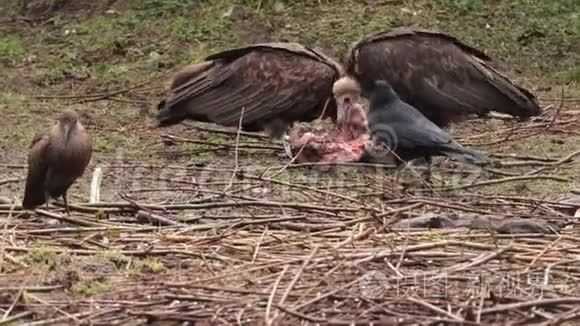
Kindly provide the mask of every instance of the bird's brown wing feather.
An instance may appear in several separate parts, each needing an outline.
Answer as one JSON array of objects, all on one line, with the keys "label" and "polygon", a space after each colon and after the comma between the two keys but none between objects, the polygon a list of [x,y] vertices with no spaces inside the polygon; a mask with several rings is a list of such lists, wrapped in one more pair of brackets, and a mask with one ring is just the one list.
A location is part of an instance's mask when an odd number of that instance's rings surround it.
[{"label": "bird's brown wing feather", "polygon": [[49,134],[37,134],[34,138],[30,148],[28,163],[28,173],[26,181],[23,202],[22,204],[25,209],[31,209],[45,203],[45,183],[47,170],[46,157],[46,152],[49,145]]},{"label": "bird's brown wing feather", "polygon": [[56,133],[54,134],[51,143],[47,149],[49,166],[47,172],[46,182],[47,190],[51,197],[56,198],[63,195],[79,177],[81,177],[90,161],[92,154],[92,146],[90,137],[83,126],[79,124],[75,129],[71,130],[70,137],[66,145],[58,140],[60,136]]},{"label": "bird's brown wing feather", "polygon": [[352,48],[346,59],[347,70],[363,82],[373,79],[383,79],[388,80],[401,98],[419,109],[430,119],[440,126],[445,126],[450,122],[460,120],[471,114],[483,115],[492,110],[522,117],[527,117],[538,114],[540,110],[533,95],[528,91],[516,85],[485,62],[489,59],[483,52],[462,43],[454,37],[442,33],[413,28],[401,28],[388,33],[376,34],[364,39]]},{"label": "bird's brown wing feather", "polygon": [[266,50],[273,50],[284,51],[291,54],[304,56],[328,64],[338,71],[342,71],[342,66],[332,58],[328,56],[323,52],[313,48],[307,47],[301,44],[293,42],[272,42],[270,43],[260,43],[242,47],[235,48],[212,54],[204,60],[209,61],[219,59],[228,61],[232,61],[245,55],[251,52],[258,52]]},{"label": "bird's brown wing feather", "polygon": [[[333,82],[339,78],[339,72],[334,62],[328,62],[316,52],[290,46],[261,45],[227,51],[208,57],[212,62],[212,66],[173,89],[164,103],[164,107],[171,110],[186,111],[189,118],[201,121],[207,121],[230,126],[237,125],[244,107],[244,126],[259,126],[274,118],[289,121],[309,121],[318,117],[331,94]],[[328,110],[327,114],[333,114],[332,110]]]},{"label": "bird's brown wing feather", "polygon": [[438,38],[444,40],[448,43],[454,44],[466,53],[470,54],[482,60],[489,61],[493,60],[484,52],[461,41],[452,35],[442,32],[434,30],[430,30],[417,27],[403,26],[387,31],[383,31],[367,35],[352,45],[348,52],[349,53],[363,45],[368,43],[379,42],[390,39],[403,38],[407,38],[419,36]]}]

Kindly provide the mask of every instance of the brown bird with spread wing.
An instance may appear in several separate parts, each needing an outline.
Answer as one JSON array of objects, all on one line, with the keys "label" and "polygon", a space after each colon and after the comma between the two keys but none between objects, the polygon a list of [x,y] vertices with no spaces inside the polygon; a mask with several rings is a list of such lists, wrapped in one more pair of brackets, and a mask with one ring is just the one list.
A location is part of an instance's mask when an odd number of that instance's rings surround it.
[{"label": "brown bird with spread wing", "polygon": [[91,158],[92,152],[92,146],[90,138],[81,122],[78,114],[71,110],[66,110],[59,117],[56,124],[45,133],[37,135],[34,139],[31,146],[28,161],[28,173],[22,206],[26,209],[33,209],[38,206],[47,203],[50,198],[63,197],[67,213],[70,213],[67,201],[67,190],[84,172]]},{"label": "brown bird with spread wing", "polygon": [[533,94],[514,83],[489,65],[490,58],[481,51],[465,44],[454,37],[447,34],[413,27],[401,27],[390,31],[373,34],[366,36],[351,47],[345,57],[344,64],[347,74],[355,77],[363,86],[375,80],[387,80],[402,100],[415,107],[434,123],[441,127],[447,127],[450,122],[458,122],[472,115],[483,116],[492,111],[504,113],[523,118],[527,118],[540,114],[541,110]]},{"label": "brown bird with spread wing", "polygon": [[168,96],[158,104],[158,116],[159,126],[169,126],[187,119],[205,122],[211,122],[226,126],[238,126],[241,117],[243,129],[249,131],[266,131],[271,137],[279,138],[286,132],[288,127],[297,121],[309,122],[316,119],[330,117],[335,121],[337,112],[336,103],[332,97],[332,85],[342,74],[342,69],[339,64],[322,53],[296,43],[264,43],[229,50],[211,55],[204,62],[188,66],[175,75]]}]

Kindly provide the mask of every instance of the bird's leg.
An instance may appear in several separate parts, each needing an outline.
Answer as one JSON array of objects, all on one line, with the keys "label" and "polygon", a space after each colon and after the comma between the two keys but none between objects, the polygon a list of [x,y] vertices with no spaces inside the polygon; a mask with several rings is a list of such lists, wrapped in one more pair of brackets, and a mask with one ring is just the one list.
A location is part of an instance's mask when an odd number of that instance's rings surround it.
[{"label": "bird's leg", "polygon": [[49,196],[48,192],[45,191],[44,193],[45,197],[45,205],[47,210],[49,209],[49,205],[50,195]]},{"label": "bird's leg", "polygon": [[66,190],[63,195],[62,195],[65,206],[65,208],[67,215],[70,215],[70,211],[69,206],[67,200],[67,195]]},{"label": "bird's leg", "polygon": [[291,145],[289,141],[290,140],[290,136],[288,134],[284,134],[283,138],[282,136],[282,141],[285,152],[287,156],[291,159],[293,158],[293,155],[291,149]]},{"label": "bird's leg", "polygon": [[425,160],[427,164],[427,169],[424,175],[424,178],[428,184],[431,184],[431,180],[432,172],[431,170],[432,160],[430,156],[425,156]]}]

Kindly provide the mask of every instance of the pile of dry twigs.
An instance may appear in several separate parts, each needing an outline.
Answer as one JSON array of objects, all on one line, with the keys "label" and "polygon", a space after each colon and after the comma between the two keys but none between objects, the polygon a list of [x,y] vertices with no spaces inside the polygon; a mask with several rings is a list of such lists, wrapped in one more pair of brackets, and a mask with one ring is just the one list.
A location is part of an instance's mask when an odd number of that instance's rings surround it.
[{"label": "pile of dry twigs", "polygon": [[[165,135],[162,142],[173,147],[192,142],[234,155],[231,160],[198,164],[155,164],[112,160],[102,163],[101,198],[92,203],[72,200],[73,215],[64,215],[62,207],[37,209],[36,214],[24,213],[16,203],[0,205],[1,236],[0,247],[0,324],[25,323],[32,325],[67,324],[134,325],[146,322],[167,325],[184,322],[227,324],[367,324],[372,322],[385,324],[552,325],[580,319],[580,255],[577,219],[579,205],[561,200],[558,195],[520,195],[501,191],[505,185],[552,182],[574,184],[572,180],[553,171],[577,166],[578,151],[551,158],[496,154],[497,165],[485,170],[438,169],[435,183],[396,184],[390,167],[344,165],[334,166],[259,163],[256,159],[281,149],[280,145],[234,133],[235,143],[220,144]],[[493,145],[506,143],[514,135],[521,137],[543,131],[564,132],[579,124],[576,118],[564,117],[558,120],[521,124],[515,134],[512,127],[462,138],[464,142]],[[3,166],[22,176],[24,166]],[[416,169],[409,178],[417,180]]]}]

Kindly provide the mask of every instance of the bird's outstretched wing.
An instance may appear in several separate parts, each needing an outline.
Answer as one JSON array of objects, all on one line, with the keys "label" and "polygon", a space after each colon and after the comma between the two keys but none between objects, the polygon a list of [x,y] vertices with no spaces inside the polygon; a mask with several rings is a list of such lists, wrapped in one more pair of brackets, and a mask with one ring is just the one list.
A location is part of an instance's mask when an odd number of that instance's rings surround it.
[{"label": "bird's outstretched wing", "polygon": [[49,134],[37,134],[34,138],[30,147],[28,162],[28,171],[22,205],[25,209],[31,209],[37,206],[44,204],[46,200],[45,195],[45,185],[47,166],[46,154],[49,144]]},{"label": "bird's outstretched wing", "polygon": [[492,110],[523,118],[536,115],[541,112],[534,95],[518,85],[489,65],[490,58],[484,52],[463,43],[455,37],[444,33],[411,27],[402,27],[390,31],[368,35],[353,45],[346,54],[344,61],[346,72],[354,76],[362,83],[380,79],[387,80],[403,100],[417,108],[428,118],[440,126],[447,126],[450,122],[459,121],[471,115],[483,116]]},{"label": "bird's outstretched wing", "polygon": [[267,43],[233,49],[211,55],[203,63],[188,67],[176,75],[169,95],[159,105],[160,112],[158,116],[161,126],[174,124],[186,119],[215,123],[227,126],[234,126],[238,124],[243,110],[243,125],[246,130],[264,130],[264,125],[273,120],[279,120],[290,123],[296,121],[310,121],[318,118],[325,108],[325,116],[335,117],[336,107],[332,97],[332,85],[342,74],[340,65],[325,55],[296,43]]}]

